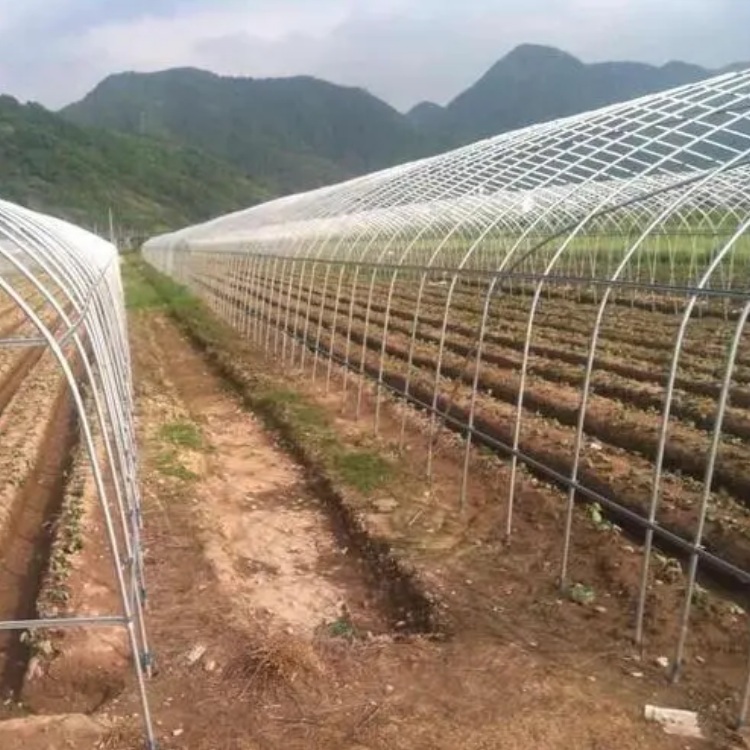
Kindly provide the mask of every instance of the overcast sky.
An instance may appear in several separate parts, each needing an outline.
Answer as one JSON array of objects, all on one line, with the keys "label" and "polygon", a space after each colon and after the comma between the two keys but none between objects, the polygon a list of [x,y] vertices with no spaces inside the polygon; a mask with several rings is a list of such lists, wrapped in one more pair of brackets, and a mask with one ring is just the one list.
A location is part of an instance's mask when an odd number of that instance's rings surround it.
[{"label": "overcast sky", "polygon": [[58,107],[81,97],[106,75],[124,70],[146,71],[188,65],[223,73],[258,77],[311,74],[339,83],[364,87],[402,110],[426,98],[443,104],[477,79],[490,65],[520,42],[555,44],[587,61],[627,58],[659,64],[677,58],[713,67],[739,60],[750,60],[750,0],[0,0],[0,92]]}]

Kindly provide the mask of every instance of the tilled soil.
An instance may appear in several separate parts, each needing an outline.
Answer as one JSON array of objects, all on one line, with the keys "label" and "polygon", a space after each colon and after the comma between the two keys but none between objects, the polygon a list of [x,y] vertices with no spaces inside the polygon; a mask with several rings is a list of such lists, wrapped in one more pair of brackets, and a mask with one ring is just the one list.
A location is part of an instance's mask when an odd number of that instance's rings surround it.
[{"label": "tilled soil", "polygon": [[[594,653],[570,661],[547,649],[536,631],[490,626],[503,607],[513,607],[513,583],[507,579],[504,603],[485,601],[480,611],[465,611],[457,634],[440,642],[424,637],[396,637],[384,602],[367,568],[345,544],[306,481],[304,474],[215,376],[174,325],[154,314],[141,314],[132,324],[143,454],[151,610],[149,622],[160,670],[149,686],[161,742],[164,748],[293,748],[390,749],[619,747],[684,748],[692,743],[668,737],[640,719],[644,702],[686,700],[648,678],[623,678],[621,663]],[[465,548],[438,497],[410,482],[403,490],[426,504],[424,516],[408,527],[424,540],[426,555],[439,554],[444,565],[433,567],[433,583],[449,596],[460,575],[465,580],[460,600],[475,588],[467,570],[478,564],[473,542]],[[161,425],[192,419],[200,426],[205,446],[180,452],[180,464],[196,476],[189,480],[164,475]],[[136,707],[128,691],[105,712],[123,725],[107,747],[137,748],[137,721],[125,719]],[[436,487],[454,488],[456,463],[441,457],[436,468]],[[340,622],[340,600],[346,603],[358,636],[341,638],[329,624]],[[358,426],[342,417],[337,427],[344,437],[357,437]],[[370,517],[383,533],[393,527],[387,514]],[[188,655],[198,645],[207,651],[191,666]],[[481,565],[490,562],[481,550]]]},{"label": "tilled soil", "polygon": [[[47,355],[38,363],[27,362],[23,378],[4,404],[0,416],[0,542],[0,616],[4,619],[28,619],[36,616],[36,595],[46,566],[46,553],[52,538],[50,524],[57,510],[75,428],[73,409],[54,361]],[[0,633],[0,688],[3,694],[3,700],[20,689],[28,658],[27,649],[20,641],[18,632]]]},{"label": "tilled soil", "polygon": [[[585,487],[616,500],[627,509],[645,515],[649,508],[660,415],[631,395],[625,402],[598,397],[592,390],[587,409],[579,475]],[[275,301],[283,306],[275,311],[261,308],[261,325],[278,326],[298,337],[307,335],[307,344],[333,353],[335,359],[382,381],[395,392],[405,392],[422,404],[431,405],[435,389],[436,347],[418,338],[412,350],[405,334],[395,334],[391,326],[381,368],[382,332],[372,319],[365,338],[363,317],[355,317],[351,329],[346,319],[350,311],[342,304],[339,316],[311,314],[320,331],[295,319],[296,301],[280,294]],[[570,476],[580,394],[564,385],[531,376],[526,381],[520,447],[523,453],[566,476]],[[701,503],[709,434],[674,418],[670,424],[663,462],[658,520],[666,529],[685,539],[692,539]],[[748,513],[746,502],[748,451],[746,442],[728,435],[721,445],[714,472],[713,490],[703,544],[718,556],[745,570],[748,565]],[[482,433],[502,445],[512,445],[516,416],[517,372],[484,365],[479,374],[474,425]],[[437,408],[464,426],[468,421],[474,374],[472,357],[461,358],[450,354],[450,336],[443,356]],[[240,294],[223,292],[228,315],[245,310]],[[748,411],[737,409],[730,417],[744,424]],[[613,514],[615,522],[627,523],[622,514]],[[274,330],[274,353],[278,349]],[[711,404],[703,408],[712,414]]]},{"label": "tilled soil", "polygon": [[[668,737],[641,719],[645,702],[702,708],[726,687],[707,692],[691,676],[684,687],[670,688],[650,661],[639,661],[621,640],[637,560],[618,537],[588,527],[578,516],[573,574],[592,584],[604,605],[601,613],[558,599],[550,582],[558,552],[545,524],[560,517],[555,502],[525,480],[515,546],[505,551],[497,538],[501,473],[474,467],[467,516],[457,518],[455,500],[462,455],[444,434],[439,440],[432,486],[420,479],[424,425],[409,421],[403,485],[388,489],[392,510],[379,510],[367,496],[356,509],[375,539],[401,547],[435,592],[448,602],[454,629],[438,638],[402,633],[403,602],[392,602],[380,577],[388,575],[363,558],[307,472],[253,416],[176,327],[159,313],[147,311],[132,315],[131,334],[136,373],[149,597],[148,625],[157,668],[148,686],[160,748],[200,750],[331,750],[409,750],[509,748],[697,748],[701,743]],[[96,726],[78,717],[44,723],[45,743],[124,750],[144,747],[135,689],[126,673],[126,682],[91,713]],[[369,422],[356,422],[338,400],[313,388],[308,395],[329,411],[342,440],[388,451],[400,431],[400,411],[389,403],[383,410],[381,439],[368,443]],[[85,581],[97,591],[89,606],[111,604],[111,563],[101,543],[101,528],[93,518],[84,529],[98,540],[84,547]],[[652,637],[666,626],[677,591],[665,584],[662,609],[649,621]],[[6,726],[31,749],[38,734],[32,720]],[[704,655],[727,634],[718,626],[697,641]],[[66,690],[87,692],[83,673],[66,682]],[[594,544],[600,547],[592,571],[581,553]],[[371,417],[373,403],[365,392],[362,417]],[[50,706],[80,705],[73,694]],[[78,605],[87,606],[85,586],[76,592]]]}]

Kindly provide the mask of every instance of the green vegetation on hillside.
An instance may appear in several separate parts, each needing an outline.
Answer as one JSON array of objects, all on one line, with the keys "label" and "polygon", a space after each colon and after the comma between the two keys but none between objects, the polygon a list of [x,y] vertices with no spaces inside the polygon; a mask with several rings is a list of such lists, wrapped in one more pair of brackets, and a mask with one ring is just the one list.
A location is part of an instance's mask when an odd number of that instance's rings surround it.
[{"label": "green vegetation on hillside", "polygon": [[98,129],[79,127],[35,104],[22,105],[9,96],[0,96],[0,197],[86,225],[106,225],[108,210],[112,209],[118,223],[146,232],[153,232],[197,221],[260,201],[268,197],[268,193],[229,164],[190,148]]},{"label": "green vegetation on hillside", "polygon": [[292,192],[321,185],[421,156],[435,150],[403,114],[361,89],[343,87],[309,77],[270,79],[233,78],[193,69],[177,69],[154,73],[125,73],[108,77],[81,101],[65,108],[61,114],[73,122],[147,135],[194,146],[236,164],[278,192]]},{"label": "green vegetation on hillside", "polygon": [[110,207],[118,225],[144,233],[157,233],[239,209],[280,194],[308,189],[458,146],[492,134],[578,112],[707,77],[712,71],[678,62],[659,67],[634,63],[603,63],[588,65],[557,49],[523,44],[494,65],[479,81],[444,108],[424,101],[405,116],[362,89],[339,86],[309,77],[270,79],[231,78],[193,69],[178,69],[148,74],[124,73],[108,77],[83,99],[55,115],[38,105],[21,105],[12,98],[0,96],[0,197],[88,225],[105,226]]},{"label": "green vegetation on hillside", "polygon": [[224,77],[202,70],[183,68],[151,73],[124,73],[108,77],[81,101],[66,107],[61,113],[73,122],[158,137],[166,141],[192,145],[240,167],[277,193],[295,192],[428,155],[526,125],[584,111],[699,80],[716,72],[698,66],[675,62],[660,67],[630,62],[586,64],[559,49],[526,43],[511,51],[445,108],[423,101],[405,116],[362,89],[339,86],[309,77],[266,79]]}]

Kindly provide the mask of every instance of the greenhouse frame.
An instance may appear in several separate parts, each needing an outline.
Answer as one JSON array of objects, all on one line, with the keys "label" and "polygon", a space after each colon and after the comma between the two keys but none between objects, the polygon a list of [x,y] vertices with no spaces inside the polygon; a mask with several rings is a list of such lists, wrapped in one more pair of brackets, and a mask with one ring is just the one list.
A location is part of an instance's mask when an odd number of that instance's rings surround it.
[{"label": "greenhouse frame", "polygon": [[[25,618],[0,620],[0,631],[11,631],[31,648],[25,681],[32,674],[35,649],[43,654],[46,635],[93,628],[122,629],[137,682],[148,747],[156,747],[145,682],[152,664],[144,618],[146,593],[141,542],[142,520],[131,369],[119,255],[114,245],[70,223],[0,200],[0,353],[0,461],[3,472],[0,499],[0,538],[6,555],[14,555],[13,542],[27,545],[38,561],[46,565],[42,581],[25,580],[19,572],[11,594],[23,598],[39,589],[48,591],[47,603],[30,598]],[[87,530],[78,528],[83,510],[55,497],[54,481],[71,482],[77,467],[74,457],[80,455],[80,487],[68,487],[75,501],[91,484],[111,569],[111,582],[97,584],[111,589],[120,607],[108,613],[86,604],[86,611],[76,611],[63,584],[68,564],[65,558],[90,540],[77,538]],[[59,452],[61,463],[53,469],[45,466],[45,453]],[[36,508],[47,485],[52,493],[44,508]],[[24,559],[32,574],[37,563]],[[27,456],[27,451],[39,448],[39,456]]]},{"label": "greenhouse frame", "polygon": [[[531,473],[557,488],[565,515],[559,533],[562,552],[558,578],[563,591],[571,584],[568,567],[578,500],[642,540],[633,636],[642,645],[654,556],[666,548],[683,560],[686,582],[672,667],[675,679],[682,669],[700,573],[711,571],[743,592],[750,581],[750,548],[743,533],[726,545],[713,519],[720,507],[746,517],[750,491],[750,71],[741,71],[490,138],[443,154],[297,195],[292,195],[149,240],[142,250],[147,261],[204,299],[217,314],[286,369],[295,368],[343,398],[356,415],[371,413],[378,432],[384,403],[409,403],[428,418],[426,475],[430,477],[435,446],[444,429],[459,435],[464,445],[463,489],[455,503],[465,507],[472,454],[481,445],[510,462],[510,481],[498,491],[505,510],[504,537],[512,543],[520,473]],[[750,682],[745,682],[739,717],[746,719]],[[401,408],[403,425],[411,411]]]}]

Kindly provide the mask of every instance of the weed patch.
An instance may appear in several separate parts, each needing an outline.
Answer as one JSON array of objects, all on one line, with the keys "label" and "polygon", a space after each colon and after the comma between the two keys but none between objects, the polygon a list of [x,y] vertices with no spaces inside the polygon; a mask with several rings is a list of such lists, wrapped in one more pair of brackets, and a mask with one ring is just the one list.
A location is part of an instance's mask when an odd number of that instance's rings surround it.
[{"label": "weed patch", "polygon": [[131,310],[151,309],[165,306],[164,302],[156,289],[144,277],[138,270],[133,260],[128,259],[121,267],[126,307]]},{"label": "weed patch", "polygon": [[175,446],[195,450],[199,450],[203,448],[203,439],[200,430],[194,423],[185,421],[178,421],[165,424],[159,429],[159,437],[163,440]]},{"label": "weed patch", "polygon": [[391,465],[381,456],[375,453],[364,451],[347,451],[335,453],[333,459],[333,468],[342,482],[364,493],[368,493],[382,487],[391,479],[393,472]]}]

